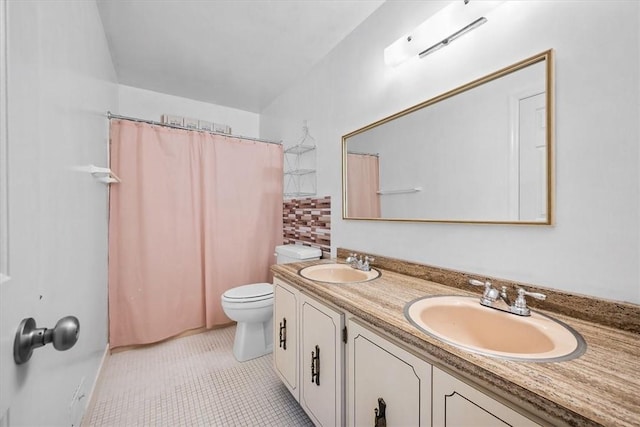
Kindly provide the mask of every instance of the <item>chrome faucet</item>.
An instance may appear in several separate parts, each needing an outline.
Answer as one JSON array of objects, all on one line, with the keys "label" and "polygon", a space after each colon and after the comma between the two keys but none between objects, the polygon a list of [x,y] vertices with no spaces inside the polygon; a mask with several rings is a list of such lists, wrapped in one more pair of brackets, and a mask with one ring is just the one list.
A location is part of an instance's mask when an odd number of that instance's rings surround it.
[{"label": "chrome faucet", "polygon": [[[529,292],[520,287],[517,291],[518,295],[515,301],[512,304],[507,292],[507,287],[503,285],[500,291],[499,291],[493,287],[490,281],[483,282],[475,279],[470,279],[469,284],[476,286],[484,286],[485,289],[481,298],[480,299],[480,304],[484,306],[522,316],[530,316],[530,310],[527,304],[525,296],[530,296],[539,300],[546,300],[546,295],[539,293]],[[508,310],[500,307],[494,306],[494,304],[498,299],[502,299],[509,308]]]},{"label": "chrome faucet", "polygon": [[487,280],[487,281],[483,282],[475,279],[469,279],[469,284],[476,286],[484,286],[485,288],[483,295],[480,300],[481,304],[488,307],[493,307],[493,303],[497,301],[500,296],[499,291],[492,286],[491,282]]},{"label": "chrome faucet", "polygon": [[353,253],[345,259],[346,263],[350,264],[352,268],[364,271],[370,271],[371,269],[370,263],[374,262],[375,260],[373,257],[365,256],[360,255],[360,258],[358,258],[358,254]]},{"label": "chrome faucet", "polygon": [[346,259],[345,261],[353,267],[355,268],[354,265],[355,262],[357,262],[357,254],[355,253],[351,253]]},{"label": "chrome faucet", "polygon": [[499,296],[507,305],[511,307],[512,305],[511,301],[507,293],[507,288],[506,286],[502,286],[501,289]]}]

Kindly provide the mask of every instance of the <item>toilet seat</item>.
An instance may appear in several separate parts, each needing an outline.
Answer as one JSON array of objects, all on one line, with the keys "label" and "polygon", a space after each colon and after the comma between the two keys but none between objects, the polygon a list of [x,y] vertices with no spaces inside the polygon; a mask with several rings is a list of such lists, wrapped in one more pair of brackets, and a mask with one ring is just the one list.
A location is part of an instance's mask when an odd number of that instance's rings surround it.
[{"label": "toilet seat", "polygon": [[249,303],[273,299],[273,285],[269,283],[257,283],[237,287],[227,290],[222,296],[222,301],[233,303]]}]

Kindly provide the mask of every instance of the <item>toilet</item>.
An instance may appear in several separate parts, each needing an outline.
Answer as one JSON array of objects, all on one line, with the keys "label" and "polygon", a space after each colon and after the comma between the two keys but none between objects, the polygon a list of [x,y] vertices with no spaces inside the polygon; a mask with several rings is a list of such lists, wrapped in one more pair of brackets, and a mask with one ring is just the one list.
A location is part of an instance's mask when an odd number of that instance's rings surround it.
[{"label": "toilet", "polygon": [[[256,283],[236,287],[228,290],[221,297],[222,308],[227,317],[237,322],[233,351],[235,357],[240,363],[273,352],[273,285],[269,283]],[[298,245],[282,245],[275,248],[278,264],[316,260],[321,257],[321,249]]]}]

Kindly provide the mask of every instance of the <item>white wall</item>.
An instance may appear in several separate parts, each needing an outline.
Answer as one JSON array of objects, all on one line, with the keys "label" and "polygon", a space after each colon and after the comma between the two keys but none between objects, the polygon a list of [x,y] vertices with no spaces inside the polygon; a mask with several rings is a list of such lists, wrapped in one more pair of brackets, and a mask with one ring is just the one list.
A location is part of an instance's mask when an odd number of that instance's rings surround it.
[{"label": "white wall", "polygon": [[[2,344],[2,402],[1,425],[76,425],[87,401],[107,344],[107,187],[73,168],[90,164],[107,165],[108,122],[104,112],[117,109],[117,90],[115,73],[95,1],[37,1],[8,1],[7,67],[8,71],[7,134],[9,190],[9,282],[0,285]],[[76,315],[80,321],[80,336],[76,346],[65,352],[56,351],[51,345],[35,350],[30,361],[20,366],[13,365],[11,345],[5,346],[8,337],[11,341],[21,318],[34,317],[38,327],[52,328],[64,315]],[[70,407],[75,392],[81,383],[78,405]]]},{"label": "white wall", "polygon": [[[261,113],[261,137],[294,139],[301,120],[306,118],[318,142],[318,193],[333,196],[332,245],[401,258],[439,266],[515,280],[612,299],[640,303],[640,259],[639,94],[639,54],[640,3],[633,1],[516,1],[503,3],[486,25],[420,61],[392,69],[383,64],[383,49],[447,3],[395,1],[385,3],[308,74]],[[556,224],[552,226],[526,226],[345,221],[341,219],[341,136],[393,113],[549,48],[556,49]]]},{"label": "white wall", "polygon": [[231,126],[233,134],[251,137],[258,137],[260,118],[259,114],[175,96],[119,84],[119,109],[111,113],[151,120],[160,121],[161,114],[170,114],[210,121]]}]

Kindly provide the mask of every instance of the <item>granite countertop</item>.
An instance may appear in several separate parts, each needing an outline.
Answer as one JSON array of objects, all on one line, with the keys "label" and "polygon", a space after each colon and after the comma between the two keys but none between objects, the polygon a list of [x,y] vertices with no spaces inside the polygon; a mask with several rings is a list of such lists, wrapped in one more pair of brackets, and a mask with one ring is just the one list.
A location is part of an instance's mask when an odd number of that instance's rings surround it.
[{"label": "granite countertop", "polygon": [[585,355],[571,361],[543,363],[513,361],[494,358],[465,351],[423,333],[405,319],[403,311],[405,304],[417,298],[432,295],[477,295],[433,282],[381,269],[381,277],[370,282],[350,284],[327,284],[304,279],[296,273],[305,266],[336,261],[322,260],[312,262],[275,265],[271,269],[275,275],[303,291],[350,313],[408,345],[427,359],[433,361],[493,391],[526,410],[556,425],[563,424],[577,426],[601,425],[610,426],[640,426],[640,338],[638,334],[617,329],[543,310],[535,309],[563,321],[580,333],[588,343]]}]

